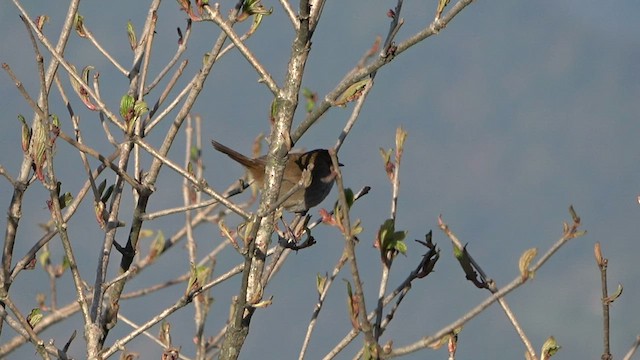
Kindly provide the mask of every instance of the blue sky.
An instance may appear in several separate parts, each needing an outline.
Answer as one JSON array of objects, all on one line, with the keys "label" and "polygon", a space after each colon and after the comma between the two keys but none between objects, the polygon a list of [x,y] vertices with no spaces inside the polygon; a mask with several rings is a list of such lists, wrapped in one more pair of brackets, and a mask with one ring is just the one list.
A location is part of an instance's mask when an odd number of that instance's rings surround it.
[{"label": "blue sky", "polygon": [[[409,255],[396,261],[390,287],[396,285],[415,265],[423,252],[411,239],[422,239],[431,228],[443,254],[434,274],[416,284],[384,337],[399,347],[431,333],[468,311],[488,295],[469,284],[451,256],[451,244],[436,227],[439,213],[500,286],[516,276],[518,259],[523,250],[536,246],[542,253],[561,235],[562,221],[569,221],[568,206],[573,203],[589,234],[566,245],[526,286],[506,297],[537,349],[550,334],[563,346],[558,359],[596,358],[602,353],[599,275],[592,256],[593,243],[600,240],[609,263],[611,289],[619,282],[625,286],[625,293],[612,307],[612,352],[622,358],[640,330],[640,320],[633,316],[640,293],[637,262],[640,205],[635,201],[640,191],[638,135],[640,107],[640,26],[637,21],[640,3],[629,0],[606,4],[594,1],[546,0],[534,2],[473,2],[441,32],[404,53],[379,72],[362,114],[340,153],[347,187],[373,186],[370,194],[354,207],[352,216],[362,219],[365,230],[357,255],[363,268],[369,308],[373,306],[379,274],[378,254],[371,246],[377,228],[390,214],[390,188],[377,149],[392,147],[396,127],[402,126],[409,132],[402,168],[397,228],[409,231]],[[256,314],[242,358],[256,358],[268,348],[272,358],[295,358],[315,302],[315,275],[332,269],[342,249],[341,236],[333,229],[317,229],[318,245],[293,255],[266,292],[275,297],[273,306]],[[267,117],[271,96],[250,66],[234,51],[216,66],[194,111],[204,116],[205,143],[211,137],[248,154],[253,137],[268,130]],[[393,1],[328,2],[313,43],[304,84],[322,97],[350,70],[378,35],[386,36],[389,19],[384,15]],[[524,349],[500,309],[496,305],[467,325],[460,337],[459,358],[522,358]],[[127,66],[132,61],[124,27],[129,19],[141,29],[148,2],[83,2],[80,13],[99,40]],[[0,61],[8,63],[34,95],[38,85],[31,47],[12,2],[0,3]],[[277,1],[262,1],[276,11],[247,42],[278,82],[282,81],[292,33]],[[16,175],[21,159],[17,113],[33,116],[5,73],[0,78],[0,107],[5,118],[5,131],[0,133],[0,164]],[[320,358],[349,329],[343,284],[333,287],[307,358]],[[102,95],[114,110],[128,84],[87,42],[73,35],[66,55],[79,67],[92,64],[101,74]],[[69,224],[83,274],[92,283],[97,251],[103,237],[86,204],[85,212]],[[184,27],[186,17],[172,0],[161,5],[154,56],[156,72],[175,52],[176,26]],[[48,221],[44,189],[35,183],[27,194],[16,253],[21,254],[42,234],[35,224]],[[297,144],[307,148],[332,146],[350,114],[351,107],[331,109]],[[207,182],[222,189],[243,174],[240,168],[207,146],[203,149]],[[129,291],[189,270],[181,247],[171,251],[170,258],[128,285]],[[194,24],[185,79],[190,78],[219,32],[213,24]],[[426,25],[433,16],[436,2],[404,2],[405,23],[396,40],[401,41]],[[64,187],[74,192],[81,184],[79,157],[60,141],[55,165]],[[123,313],[141,323],[175,300],[182,290],[164,292],[158,301],[130,300]],[[182,204],[178,177],[167,169],[149,208],[155,210]],[[35,305],[33,283],[47,290],[46,277],[41,271],[24,272],[12,291],[25,305],[25,312]],[[103,151],[109,150],[95,114],[84,110],[76,99],[75,104],[88,143]],[[238,287],[235,281],[211,292],[216,301],[208,328],[213,334],[226,318],[228,299]],[[49,14],[48,36],[58,33],[65,8],[59,4],[23,2],[31,15]],[[170,319],[180,332],[173,337],[190,357],[192,309]],[[201,254],[221,241],[216,228],[209,224],[196,232]],[[170,235],[182,225],[183,216],[171,216],[147,225]],[[158,353],[148,340],[141,339],[128,345],[132,351]],[[73,300],[69,274],[62,278],[61,304]],[[241,259],[229,251],[215,269],[221,273]],[[0,181],[0,204],[9,205],[12,190],[6,181]],[[71,333],[70,325],[60,325],[45,333],[44,338]],[[441,350],[422,352],[408,359],[443,358]],[[169,124],[162,124],[148,139],[157,145]],[[169,156],[182,163],[182,137]],[[53,94],[53,113],[66,114],[57,94]],[[14,358],[32,357],[34,350],[25,346]],[[131,212],[131,199],[122,210],[124,220]],[[12,332],[5,327],[0,342],[7,341]],[[63,129],[71,134],[69,119],[63,117]],[[108,338],[113,341],[125,332],[115,332]],[[72,328],[82,330],[78,316]],[[74,356],[82,358],[82,350],[76,346]],[[61,257],[57,239],[53,251]]]}]

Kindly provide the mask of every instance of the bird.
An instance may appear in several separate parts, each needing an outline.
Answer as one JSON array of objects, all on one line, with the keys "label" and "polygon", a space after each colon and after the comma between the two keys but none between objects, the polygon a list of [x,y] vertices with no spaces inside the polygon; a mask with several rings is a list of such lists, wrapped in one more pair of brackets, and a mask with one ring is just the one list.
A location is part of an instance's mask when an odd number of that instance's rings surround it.
[{"label": "bird", "polygon": [[[282,202],[281,207],[292,213],[306,213],[309,209],[318,205],[327,197],[331,190],[337,173],[333,169],[331,157],[327,149],[317,149],[302,153],[289,153],[280,187],[278,203],[282,201],[283,197],[299,182],[304,171],[309,165],[314,164],[311,170],[311,183],[306,187],[300,188]],[[213,147],[218,151],[225,154],[248,170],[250,177],[260,189],[263,189],[266,163],[266,155],[255,158],[250,158],[214,140],[211,140]]]}]

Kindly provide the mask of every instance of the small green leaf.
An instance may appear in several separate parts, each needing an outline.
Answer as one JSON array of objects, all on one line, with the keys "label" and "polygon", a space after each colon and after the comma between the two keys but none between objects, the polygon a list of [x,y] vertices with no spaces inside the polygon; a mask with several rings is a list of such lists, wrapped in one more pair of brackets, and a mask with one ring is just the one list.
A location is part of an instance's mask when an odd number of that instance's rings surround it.
[{"label": "small green leaf", "polygon": [[348,293],[347,301],[348,311],[351,323],[354,329],[360,329],[358,317],[360,312],[359,307],[358,297],[353,293],[352,287],[349,281],[345,279],[347,287],[347,295]]},{"label": "small green leaf", "polygon": [[161,328],[159,338],[162,344],[167,348],[171,346],[171,336],[170,331],[171,327],[170,323],[165,320],[167,319],[163,320],[161,324]]},{"label": "small green leaf", "polygon": [[201,155],[201,153],[200,149],[196,146],[195,145],[191,147],[190,152],[190,157],[191,161],[196,162],[200,159]]},{"label": "small green leaf", "polygon": [[403,240],[406,238],[407,232],[405,231],[395,231],[395,224],[393,219],[387,219],[380,228],[378,235],[379,242],[381,251],[383,255],[388,251],[393,250],[397,251],[403,254],[406,254],[407,247]]},{"label": "small green leaf", "polygon": [[549,359],[559,351],[561,347],[557,342],[553,336],[550,336],[544,343],[542,347],[541,353],[542,355],[542,359],[547,360]]},{"label": "small green leaf", "polygon": [[450,0],[439,0],[438,2],[435,19],[437,20],[441,18],[440,17],[445,8],[448,4]]},{"label": "small green leaf", "polygon": [[97,190],[98,192],[98,196],[101,197],[103,193],[107,183],[107,181],[105,178],[99,185]]},{"label": "small green leaf", "polygon": [[63,258],[62,265],[62,269],[63,271],[69,268],[70,268],[70,262],[67,256],[64,256]]},{"label": "small green leaf", "polygon": [[134,106],[134,112],[136,117],[140,117],[140,116],[148,111],[148,107],[145,101],[137,101]]},{"label": "small green leaf", "polygon": [[74,22],[74,26],[77,33],[81,38],[86,38],[87,36],[84,26],[83,20],[85,19],[81,15],[77,13]]},{"label": "small green leaf", "polygon": [[519,269],[522,279],[533,278],[534,272],[529,269],[531,263],[537,254],[537,248],[530,248],[524,252],[521,256],[519,260]]},{"label": "small green leaf", "polygon": [[33,133],[32,139],[34,143],[31,149],[31,157],[33,161],[35,168],[37,178],[41,181],[44,181],[44,175],[43,171],[46,160],[46,149],[49,139],[48,132],[41,120],[37,119],[35,123]]},{"label": "small green leaf", "polygon": [[356,236],[362,233],[363,229],[362,225],[361,224],[361,220],[359,219],[357,219],[352,226],[351,233],[351,235]]},{"label": "small green leaf", "polygon": [[120,114],[124,121],[128,123],[133,117],[133,109],[135,102],[135,100],[133,96],[126,94],[121,98],[120,107]]},{"label": "small green leaf", "polygon": [[623,286],[620,284],[618,284],[616,291],[616,292],[603,299],[603,303],[607,304],[607,305],[612,303],[616,300],[622,295],[623,291]]},{"label": "small green leaf", "polygon": [[35,20],[36,26],[40,31],[42,31],[44,26],[49,20],[49,16],[45,15],[41,15],[37,17],[36,18]]},{"label": "small green leaf", "polygon": [[252,35],[256,31],[259,26],[261,22],[263,17],[269,15],[273,12],[273,8],[266,9],[260,0],[248,0],[243,2],[244,3],[241,11],[236,20],[240,22],[245,20],[251,16],[255,16],[252,25],[246,35],[247,37]]},{"label": "small green leaf", "polygon": [[111,184],[106,190],[102,196],[101,199],[102,202],[106,204],[112,193],[114,189],[114,185],[116,184]]},{"label": "small green leaf", "polygon": [[397,152],[401,154],[403,151],[405,142],[408,135],[408,132],[401,127],[396,128],[396,135],[395,139]]},{"label": "small green leaf", "polygon": [[156,236],[151,244],[149,256],[150,259],[153,260],[156,258],[164,251],[166,243],[165,237],[162,231],[160,230],[159,230],[156,235]]},{"label": "small green leaf", "polygon": [[316,279],[316,289],[318,293],[318,294],[322,294],[323,291],[326,285],[327,280],[327,276],[326,273],[323,277],[320,273],[318,273]]},{"label": "small green leaf", "polygon": [[152,236],[154,233],[154,231],[150,229],[144,229],[140,230],[139,238],[146,238]]},{"label": "small green leaf", "polygon": [[359,98],[362,94],[366,88],[370,81],[370,78],[366,78],[353,84],[344,91],[334,102],[334,106],[344,107],[347,103],[355,100]]},{"label": "small green leaf", "polygon": [[137,40],[134,27],[130,19],[127,23],[127,34],[129,42],[131,49],[135,51],[135,50],[137,46]]},{"label": "small green leaf", "polygon": [[204,265],[196,266],[193,264],[191,264],[191,272],[188,286],[185,294],[189,295],[196,291],[200,290],[207,280],[211,272],[210,268]]},{"label": "small green leaf", "polygon": [[345,197],[347,204],[348,207],[351,208],[354,202],[354,194],[352,189],[348,188],[347,187],[344,191]]},{"label": "small green leaf", "polygon": [[40,263],[42,267],[46,269],[47,266],[50,265],[50,251],[46,247],[43,251],[41,251],[38,257]]},{"label": "small green leaf", "polygon": [[93,66],[86,66],[83,70],[81,74],[78,74],[76,68],[73,64],[69,64],[75,73],[79,75],[82,81],[83,82],[78,82],[73,76],[69,75],[70,82],[74,90],[78,96],[89,110],[96,111],[98,110],[98,107],[92,103],[87,89],[88,87],[89,74],[92,69],[93,71]]},{"label": "small green leaf", "polygon": [[406,255],[407,249],[406,243],[402,242],[397,242],[395,248],[398,251],[404,255]]},{"label": "small green leaf", "polygon": [[36,308],[32,309],[26,320],[32,329],[42,320],[43,316],[42,312],[39,308]]},{"label": "small green leaf", "polygon": [[317,94],[313,92],[309,89],[307,88],[303,88],[302,93],[303,96],[306,100],[306,110],[308,113],[312,111],[315,107],[317,100]]},{"label": "small green leaf", "polygon": [[74,199],[72,194],[69,192],[65,192],[65,193],[59,196],[59,203],[61,211],[63,209],[72,203],[73,199]]},{"label": "small green leaf", "polygon": [[27,124],[25,119],[23,115],[18,115],[18,119],[21,123],[22,124],[21,129],[21,145],[22,149],[25,154],[28,153],[30,143],[32,134],[32,130],[31,129]]},{"label": "small green leaf", "polygon": [[51,116],[52,120],[52,124],[54,128],[59,128],[60,126],[60,121],[58,116],[56,115],[58,114],[52,114]]},{"label": "small green leaf", "polygon": [[574,223],[580,223],[580,218],[577,214],[573,206],[574,205],[570,205],[569,210],[571,216]]},{"label": "small green leaf", "polygon": [[275,97],[271,103],[270,110],[270,120],[272,123],[275,122],[275,118],[277,114],[278,108],[278,99],[276,98]]},{"label": "small green leaf", "polygon": [[94,208],[94,212],[96,220],[98,223],[101,229],[104,229],[106,225],[106,220],[104,214],[103,214],[105,210],[105,203],[101,201],[99,201],[95,204]]}]

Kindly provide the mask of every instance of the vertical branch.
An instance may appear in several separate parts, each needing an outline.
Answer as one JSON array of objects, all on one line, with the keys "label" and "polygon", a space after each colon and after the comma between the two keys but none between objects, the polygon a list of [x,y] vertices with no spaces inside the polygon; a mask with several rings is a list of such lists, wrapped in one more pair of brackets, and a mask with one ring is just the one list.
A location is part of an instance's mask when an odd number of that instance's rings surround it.
[{"label": "vertical branch", "polygon": [[607,280],[607,275],[608,259],[604,258],[602,254],[600,243],[598,241],[594,247],[594,252],[596,260],[600,273],[602,297],[603,327],[603,344],[604,348],[601,357],[602,360],[610,360],[613,358],[610,351],[610,324],[609,305],[612,300],[609,299]]},{"label": "vertical branch", "polygon": [[[145,26],[144,32],[141,40],[142,44],[136,48],[137,55],[142,56],[142,65],[139,74],[131,84],[131,90],[136,92],[135,97],[136,101],[144,102],[145,81],[146,81],[151,59],[151,51],[153,43],[157,21],[157,11],[160,1],[156,1],[151,7]],[[140,157],[140,150],[138,146],[134,144],[133,148],[134,154],[134,173],[136,177],[141,176]],[[142,137],[146,131],[144,121],[139,118],[135,126],[135,134]],[[137,201],[139,194],[133,191],[134,201]],[[137,179],[141,181],[143,179]]]},{"label": "vertical branch", "polygon": [[[196,348],[196,359],[203,360],[205,356],[206,345],[203,337],[205,321],[205,301],[200,301],[196,298],[194,305],[195,310],[194,319],[196,331],[194,341]],[[193,229],[191,225],[192,221],[192,213],[188,209],[185,213],[185,225],[187,240],[187,250],[190,263],[195,267],[197,262],[197,246],[193,234]],[[193,134],[192,117],[188,115],[185,130],[185,167],[191,172],[193,167],[191,152],[193,145]],[[183,202],[186,207],[196,200],[195,193],[186,177],[183,181]],[[203,293],[199,296],[203,298],[207,295]]]},{"label": "vertical branch", "polygon": [[[397,206],[400,184],[399,176],[401,161],[403,154],[405,141],[408,133],[400,127],[396,130],[395,141],[395,163],[393,166],[393,171],[387,169],[392,185],[392,194],[390,216],[395,224],[397,213]],[[393,262],[393,255],[388,257],[389,261],[382,261],[382,271],[379,289],[374,330],[374,336],[377,342],[378,341],[382,333],[381,329],[382,315],[384,303],[384,299],[387,289],[390,272],[390,268]],[[379,244],[382,250],[382,243]]]},{"label": "vertical branch", "polygon": [[405,130],[400,127],[396,131],[395,143],[396,147],[395,154],[395,165],[393,174],[392,189],[391,218],[395,220],[397,215],[397,206],[400,183],[399,176],[401,161],[403,155],[404,149],[404,144],[406,140],[407,134]]},{"label": "vertical branch", "polygon": [[[143,181],[143,189],[138,193],[139,197],[132,218],[132,223],[127,242],[120,264],[120,273],[126,272],[132,264],[141,229],[149,198],[163,163],[164,162],[155,157],[147,175]],[[189,91],[186,101],[176,116],[173,125],[167,133],[163,142],[158,152],[163,156],[168,153],[179,130],[184,120],[194,104],[202,89],[204,82],[207,78],[215,62],[216,57],[223,45],[226,39],[226,34],[221,34],[215,43],[210,53],[212,54],[209,59],[186,87]],[[112,312],[117,312],[117,303],[124,289],[125,281],[120,281],[110,288],[110,293]]]},{"label": "vertical branch", "polygon": [[[275,215],[268,211],[276,204],[288,153],[292,146],[290,131],[296,108],[304,71],[310,48],[309,17],[309,5],[307,1],[300,1],[299,18],[300,25],[293,43],[284,83],[280,90],[273,83],[269,88],[276,94],[274,122],[270,136],[270,147],[267,157],[267,163],[265,171],[265,183],[258,213],[262,217],[256,217],[251,221],[251,225],[254,229],[249,239],[249,250],[245,262],[246,266],[243,275],[243,283],[230,325],[224,340],[221,352],[221,359],[233,359],[237,358],[248,333],[249,326],[253,310],[244,308],[246,303],[252,304],[261,300],[262,294],[262,281],[266,257],[274,227]],[[260,72],[259,68],[248,57],[247,59]]]},{"label": "vertical branch", "polygon": [[365,334],[365,347],[370,348],[375,346],[377,351],[377,343],[374,336],[371,324],[367,316],[366,304],[364,298],[363,283],[359,273],[355,251],[356,239],[352,234],[347,202],[344,190],[342,174],[339,168],[339,163],[335,152],[332,148],[330,151],[333,167],[337,173],[336,178],[336,183],[339,197],[338,199],[340,206],[345,210],[341,212],[342,217],[338,219],[341,223],[344,232],[345,242],[345,248],[344,253],[349,264],[355,288],[355,295],[357,304],[359,308],[359,322],[360,330]]},{"label": "vertical branch", "polygon": [[[111,303],[105,308],[103,305],[106,289],[102,286],[106,281],[107,272],[111,251],[114,246],[117,228],[119,212],[122,199],[125,181],[122,176],[118,175],[115,184],[111,201],[108,212],[109,216],[105,226],[105,234],[101,251],[98,260],[98,268],[94,285],[94,294],[91,309],[91,316],[93,324],[99,329],[97,333],[88,340],[88,350],[89,354],[96,354],[102,349],[102,343],[106,336],[106,331],[114,326],[117,320],[117,311],[113,308],[118,306],[116,298],[111,298]],[[121,173],[125,174],[128,165],[132,146],[131,142],[126,142],[120,145],[120,155],[118,166]],[[134,248],[117,246],[120,252],[124,254],[135,254]],[[118,283],[124,283],[124,279]]]},{"label": "vertical branch", "polygon": [[312,315],[311,320],[308,326],[298,358],[299,360],[303,360],[305,356],[308,346],[310,342],[312,333],[316,325],[318,316],[321,310],[329,290],[335,279],[335,278],[343,267],[347,260],[347,258],[344,253],[340,257],[332,272],[330,277],[327,278],[323,288],[317,290],[320,291],[319,298]]},{"label": "vertical branch", "polygon": [[[2,258],[2,268],[0,271],[0,279],[3,292],[8,292],[10,285],[9,278],[11,271],[11,266],[15,241],[22,212],[22,203],[24,194],[28,186],[31,167],[31,160],[29,156],[25,154],[21,165],[19,174],[15,181],[14,190],[7,217],[7,221]],[[71,30],[74,18],[78,8],[79,0],[70,1],[58,42],[55,48],[58,53],[62,53],[66,47]],[[52,59],[47,69],[45,77],[45,85],[46,93],[48,93],[59,64],[56,59]],[[12,0],[13,4],[18,8],[21,15],[33,30],[37,29],[30,16],[22,6],[18,0]],[[0,334],[2,331],[2,326],[5,312],[0,312]],[[40,93],[40,102],[44,101],[44,94]],[[0,306],[4,307],[4,305],[0,300]]]}]

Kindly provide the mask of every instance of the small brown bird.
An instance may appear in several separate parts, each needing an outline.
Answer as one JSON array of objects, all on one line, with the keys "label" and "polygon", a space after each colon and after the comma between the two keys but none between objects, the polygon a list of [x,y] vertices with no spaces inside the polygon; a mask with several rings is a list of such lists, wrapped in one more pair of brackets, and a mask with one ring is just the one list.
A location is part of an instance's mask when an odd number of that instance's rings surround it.
[{"label": "small brown bird", "polygon": [[[336,174],[332,166],[331,157],[327,149],[318,149],[302,153],[289,153],[279,193],[280,199],[288,193],[290,189],[298,183],[304,170],[313,162],[313,168],[311,172],[311,183],[308,187],[299,189],[284,201],[281,206],[289,212],[303,213],[322,202],[329,194],[333,185]],[[245,167],[249,172],[251,178],[259,188],[263,188],[266,163],[266,156],[251,159],[230,148],[212,140],[212,144],[215,149],[225,154]]]}]

